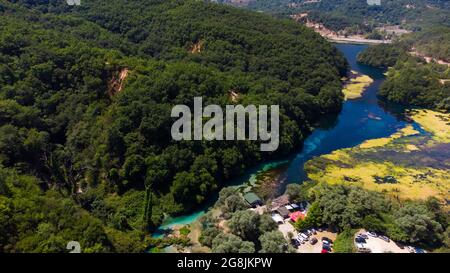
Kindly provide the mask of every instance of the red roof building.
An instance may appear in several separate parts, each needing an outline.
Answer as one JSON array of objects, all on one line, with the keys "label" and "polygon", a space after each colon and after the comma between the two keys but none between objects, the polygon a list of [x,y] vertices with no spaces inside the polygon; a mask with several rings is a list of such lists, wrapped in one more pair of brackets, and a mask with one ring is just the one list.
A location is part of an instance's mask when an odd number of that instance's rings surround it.
[{"label": "red roof building", "polygon": [[289,215],[291,220],[294,222],[297,222],[299,219],[304,220],[305,216],[305,214],[300,211],[295,211],[297,212],[294,212]]}]

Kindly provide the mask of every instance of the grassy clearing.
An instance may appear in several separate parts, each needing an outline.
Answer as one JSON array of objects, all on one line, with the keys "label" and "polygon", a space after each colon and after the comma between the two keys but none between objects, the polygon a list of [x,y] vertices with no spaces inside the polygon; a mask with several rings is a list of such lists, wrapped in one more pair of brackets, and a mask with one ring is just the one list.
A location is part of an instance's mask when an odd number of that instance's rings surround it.
[{"label": "grassy clearing", "polygon": [[354,243],[354,239],[355,235],[358,230],[356,229],[350,229],[346,230],[342,231],[344,232],[339,233],[333,245],[333,248],[336,253],[355,253],[356,249]]},{"label": "grassy clearing", "polygon": [[180,233],[180,235],[185,236],[189,235],[191,231],[189,227],[188,226],[185,226],[181,227],[179,231]]}]

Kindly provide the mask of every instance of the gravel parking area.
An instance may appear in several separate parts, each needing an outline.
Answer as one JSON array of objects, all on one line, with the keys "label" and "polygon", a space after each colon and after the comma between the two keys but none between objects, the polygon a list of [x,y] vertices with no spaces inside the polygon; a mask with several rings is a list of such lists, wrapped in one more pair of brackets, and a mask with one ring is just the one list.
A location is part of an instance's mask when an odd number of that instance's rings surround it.
[{"label": "gravel parking area", "polygon": [[[368,236],[367,240],[366,238],[366,243],[363,243],[363,246],[371,250],[371,253],[409,253],[408,249],[407,248],[401,249],[395,242],[391,240],[388,242],[380,238],[376,237]],[[359,234],[364,234],[368,235],[365,230],[360,230],[355,236]]]},{"label": "gravel parking area", "polygon": [[323,231],[325,232],[317,232],[317,234],[310,237],[309,240],[314,237],[318,239],[318,242],[314,245],[310,245],[309,241],[305,243],[300,245],[297,251],[299,253],[321,253],[322,247],[321,237],[326,237],[334,241],[335,241],[337,235],[338,234],[327,231]]},{"label": "gravel parking area", "polygon": [[372,253],[409,253],[409,252],[406,248],[402,249],[398,246],[396,245],[394,241],[387,242],[379,238],[375,238],[369,236],[369,237],[366,241],[366,247],[370,249]]},{"label": "gravel parking area", "polygon": [[278,230],[283,234],[286,239],[288,239],[288,233],[291,232],[293,233],[294,237],[297,235],[297,232],[293,226],[293,225],[288,222],[288,220],[287,220],[282,224],[278,225]]}]

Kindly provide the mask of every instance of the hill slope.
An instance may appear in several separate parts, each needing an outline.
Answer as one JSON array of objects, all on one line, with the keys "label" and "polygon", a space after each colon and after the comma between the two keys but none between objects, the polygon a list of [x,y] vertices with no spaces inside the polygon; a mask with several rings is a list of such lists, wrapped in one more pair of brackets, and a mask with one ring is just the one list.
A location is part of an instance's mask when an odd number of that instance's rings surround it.
[{"label": "hill slope", "polygon": [[[382,0],[380,5],[369,5],[367,0],[325,0],[317,1],[295,0],[251,0],[245,7],[255,10],[260,10],[281,15],[289,15],[302,12],[308,12],[311,20],[324,24],[326,27],[336,31],[356,27],[362,30],[369,30],[375,26],[385,24],[404,24],[407,28],[418,29],[426,26],[435,25],[444,25],[449,26],[450,22],[449,17],[450,4],[448,1],[430,0]],[[228,2],[232,1],[225,0],[221,2]]]},{"label": "hill slope", "polygon": [[[251,165],[273,157],[287,154],[300,144],[311,123],[324,114],[339,111],[343,99],[340,79],[347,71],[346,61],[332,46],[315,33],[293,22],[274,19],[268,16],[199,1],[86,1],[80,6],[67,6],[64,1],[0,1],[0,7],[0,146],[0,179],[1,201],[0,250],[26,252],[65,251],[65,243],[82,237],[84,251],[143,251],[142,235],[159,224],[164,213],[177,213],[194,208],[227,180],[238,175]],[[203,96],[205,103],[230,104],[280,104],[281,111],[280,147],[276,153],[260,153],[257,142],[173,142],[170,136],[172,106],[180,103],[192,105],[194,96]],[[52,212],[54,200],[63,200],[60,210]]]}]

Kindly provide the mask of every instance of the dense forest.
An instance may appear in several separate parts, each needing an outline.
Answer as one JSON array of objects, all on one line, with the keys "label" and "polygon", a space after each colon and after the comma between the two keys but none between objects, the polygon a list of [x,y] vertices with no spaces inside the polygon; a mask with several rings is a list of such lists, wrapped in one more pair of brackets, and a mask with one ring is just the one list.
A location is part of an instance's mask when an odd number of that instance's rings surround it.
[{"label": "dense forest", "polygon": [[[0,0],[0,162],[0,252],[47,252],[64,251],[68,241],[79,240],[84,252],[119,251],[144,251],[146,234],[160,224],[164,214],[177,214],[194,208],[222,186],[224,181],[237,176],[250,166],[267,159],[285,155],[300,146],[312,123],[325,114],[338,112],[342,106],[341,77],[347,73],[347,63],[337,50],[317,34],[290,20],[277,20],[265,15],[201,1],[178,0],[162,1],[84,1],[81,6],[69,6],[63,1]],[[280,104],[280,148],[274,153],[260,153],[258,142],[240,141],[233,142],[189,141],[176,142],[171,139],[170,128],[174,120],[169,115],[175,104],[192,105],[194,96],[203,96],[206,104]]]},{"label": "dense forest", "polygon": [[[441,66],[435,63],[441,61],[450,62],[450,2],[434,0],[392,0],[382,1],[382,5],[369,5],[366,0],[325,0],[314,2],[299,0],[252,0],[245,2],[244,7],[255,10],[259,10],[282,17],[286,17],[298,13],[308,13],[307,18],[313,22],[320,23],[328,29],[338,32],[344,31],[345,34],[364,34],[370,39],[394,38],[394,43],[371,46],[359,55],[358,62],[377,67],[386,68],[391,67],[388,77],[381,88],[379,94],[383,98],[393,102],[447,111],[450,105],[449,82],[449,71],[445,65]],[[382,31],[386,31],[385,26],[394,26],[413,31],[400,37],[391,37]],[[426,64],[422,58],[434,59],[433,63]],[[224,0],[219,2],[235,3],[235,1]],[[240,7],[244,2],[239,2]]]},{"label": "dense forest", "polygon": [[[407,43],[411,44],[414,50],[417,51],[426,56],[430,56],[439,60],[450,62],[450,27],[440,26],[436,26],[434,27],[430,27],[418,32],[416,32],[403,38]],[[450,17],[448,20],[450,21]]]},{"label": "dense forest", "polygon": [[[432,0],[382,0],[382,5],[368,5],[367,0],[324,0],[313,2],[302,0],[254,0],[247,3],[247,8],[253,9],[275,14],[280,16],[284,16],[302,12],[307,12],[310,19],[316,22],[321,23],[328,28],[335,31],[343,30],[347,28],[362,32],[371,32],[376,27],[382,25],[404,25],[404,27],[413,30],[419,30],[426,26],[432,26],[441,25],[450,26],[450,2],[446,1]],[[234,2],[230,1],[225,0],[225,2]]]},{"label": "dense forest", "polygon": [[394,66],[400,58],[405,57],[407,53],[408,46],[401,43],[397,43],[395,44],[386,44],[376,45],[370,46],[358,55],[358,62],[368,65],[381,68],[386,68]]},{"label": "dense forest", "polygon": [[403,60],[398,61],[393,68],[388,71],[386,80],[380,88],[379,95],[387,100],[405,105],[423,107],[445,111],[450,111],[450,69],[445,65],[441,65],[434,63],[427,64],[421,62],[415,58],[410,57]]},{"label": "dense forest", "polygon": [[358,56],[358,61],[365,64],[377,67],[392,67],[397,61],[397,60],[409,54],[414,56],[429,57],[439,61],[450,62],[450,27],[438,26],[434,26],[432,27],[428,27],[421,31],[411,33],[403,35],[395,40],[392,44],[385,44],[370,46]]},{"label": "dense forest", "polygon": [[[436,27],[419,32],[403,36],[393,44],[370,46],[358,56],[358,62],[376,67],[389,68],[386,81],[383,83],[379,91],[379,95],[387,100],[405,105],[410,105],[423,107],[445,111],[450,111],[450,67],[446,64],[437,63],[450,60],[450,28],[442,27]],[[424,57],[428,59],[428,64]]]},{"label": "dense forest", "polygon": [[[382,1],[382,6],[368,6],[365,0],[357,1],[331,1],[324,0],[314,3],[308,1],[276,0],[251,0],[238,2],[241,7],[245,1],[245,7],[287,17],[295,13],[308,12],[308,18],[321,23],[333,30],[351,29],[358,34],[371,32],[378,27],[386,25],[399,25],[414,32],[393,40],[394,44],[383,44],[369,47],[358,56],[358,62],[386,70],[387,79],[383,82],[378,95],[383,99],[410,107],[422,107],[450,113],[450,67],[446,64],[450,59],[450,1]],[[356,251],[354,241],[355,234],[362,228],[376,232],[387,236],[399,245],[415,245],[438,252],[449,252],[450,248],[449,214],[439,201],[432,197],[422,201],[403,200],[387,198],[386,194],[373,192],[354,186],[318,184],[314,182],[305,182],[301,185],[289,184],[286,192],[291,202],[307,201],[311,203],[306,218],[295,223],[297,231],[326,226],[339,232],[332,251],[347,253]],[[260,224],[261,220],[256,214],[247,211],[243,212],[242,197],[230,189],[223,189],[216,205],[202,220],[202,232],[201,243],[217,252],[270,252],[279,253],[292,251],[277,231],[264,229]],[[222,221],[227,221],[229,228],[227,236],[222,235]],[[221,211],[222,216],[217,217],[217,210]],[[225,0],[221,2],[237,2]]]}]

